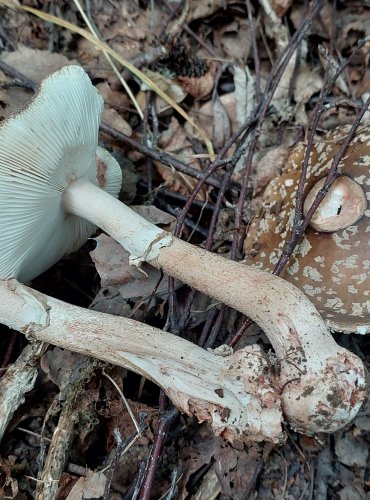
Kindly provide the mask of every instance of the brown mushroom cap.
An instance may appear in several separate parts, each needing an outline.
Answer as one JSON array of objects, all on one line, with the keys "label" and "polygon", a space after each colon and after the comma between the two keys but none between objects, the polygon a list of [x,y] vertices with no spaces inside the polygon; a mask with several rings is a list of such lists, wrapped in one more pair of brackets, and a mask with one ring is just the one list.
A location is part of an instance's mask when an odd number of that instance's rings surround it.
[{"label": "brown mushroom cap", "polygon": [[[281,276],[302,289],[319,310],[332,330],[365,334],[370,331],[370,132],[368,127],[361,125],[339,165],[339,170],[343,175],[333,184],[326,197],[318,208],[312,227],[308,228],[303,239],[291,258],[287,267]],[[295,197],[306,146],[300,143],[289,156],[287,167],[281,176],[273,180],[266,190],[260,213],[253,220],[245,243],[246,263],[261,269],[272,271],[280,256],[284,243],[290,235],[294,214]],[[350,128],[344,127],[329,133],[314,145],[310,158],[305,189],[306,202],[305,211],[307,211],[330,168],[333,158]]]}]

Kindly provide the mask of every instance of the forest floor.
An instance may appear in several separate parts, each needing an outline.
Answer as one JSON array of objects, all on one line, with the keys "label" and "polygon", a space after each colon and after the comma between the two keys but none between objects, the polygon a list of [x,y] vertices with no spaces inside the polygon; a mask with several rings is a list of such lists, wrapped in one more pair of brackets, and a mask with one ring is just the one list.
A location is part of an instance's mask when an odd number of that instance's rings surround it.
[{"label": "forest floor", "polygon": [[[99,144],[111,151],[120,164],[124,178],[120,199],[140,211],[149,220],[191,242],[235,260],[244,260],[249,254],[247,231],[263,203],[262,193],[271,180],[278,179],[293,147],[313,134],[316,140],[330,131],[352,125],[370,94],[370,42],[370,5],[367,1],[219,0],[181,1],[117,0],[21,0],[20,5],[37,9],[37,13],[13,8],[12,1],[0,2],[0,121],[30,101],[35,87],[44,77],[70,63],[84,67],[105,101]],[[0,448],[0,498],[115,499],[313,499],[370,500],[370,405],[365,406],[350,427],[333,434],[303,436],[284,424],[285,442],[279,446],[268,443],[230,444],[194,418],[178,414],[156,385],[129,371],[51,346],[35,358],[38,374],[33,387],[11,419]],[[207,348],[229,343],[237,348],[257,342],[267,353],[271,344],[256,324],[246,329],[245,317],[149,268],[146,275],[130,268],[127,255],[114,240],[100,232],[73,255],[69,255],[33,281],[31,287],[70,303],[110,314],[130,317],[169,331]],[[19,356],[28,343],[22,334],[2,327],[0,342],[0,376]],[[336,341],[358,355],[370,367],[370,343],[366,336],[334,333]],[[101,49],[84,35],[90,29],[115,52],[114,69]],[[56,496],[48,496],[42,486],[48,473],[58,484]],[[149,77],[151,88],[126,68],[122,57]],[[52,446],[63,448],[63,457],[53,462]],[[216,156],[219,161],[207,181],[204,175]],[[157,87],[172,99],[167,102],[156,94]],[[333,76],[342,64],[343,68],[333,82]]]}]

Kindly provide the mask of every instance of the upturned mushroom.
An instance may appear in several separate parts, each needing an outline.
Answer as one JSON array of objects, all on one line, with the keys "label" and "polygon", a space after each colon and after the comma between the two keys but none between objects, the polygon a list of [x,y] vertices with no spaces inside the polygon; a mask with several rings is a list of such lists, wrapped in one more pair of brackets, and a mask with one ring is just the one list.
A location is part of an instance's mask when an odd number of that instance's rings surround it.
[{"label": "upturned mushroom", "polygon": [[[20,199],[30,198],[34,208],[28,211],[37,227],[37,219],[41,211],[40,198],[49,202],[49,211],[55,203],[57,216],[52,218],[56,225],[47,232],[43,227],[39,236],[44,241],[58,230],[57,222],[74,216],[86,220],[106,231],[130,253],[132,262],[138,264],[145,261],[165,271],[187,284],[249,316],[264,329],[272,344],[279,361],[280,375],[277,384],[280,389],[284,414],[292,425],[304,432],[331,432],[347,424],[358,412],[367,393],[364,365],[358,357],[337,345],[331,336],[320,315],[303,293],[289,283],[273,275],[230,261],[184,242],[151,224],[102,189],[97,183],[95,160],[96,146],[90,145],[88,155],[78,141],[78,137],[86,134],[85,129],[92,122],[96,134],[102,104],[102,100],[81,68],[69,66],[46,79],[29,107],[7,121],[0,129],[0,178],[9,177],[15,180],[14,185],[9,181],[8,192],[14,193],[16,187],[22,189],[22,196],[15,196],[12,226],[16,228],[19,239],[27,249],[27,239],[23,235],[24,226],[32,227],[24,222],[23,205],[18,205]],[[12,262],[10,244],[0,249],[0,276],[4,278],[29,278],[41,271],[42,265],[38,265],[37,273],[30,268],[30,251],[24,251]],[[55,168],[50,168],[56,150],[58,158],[66,158]],[[61,251],[57,248],[58,257],[48,255],[47,266],[61,256]],[[145,354],[149,357],[163,347],[161,343]],[[64,129],[72,129],[69,141],[63,136]],[[66,147],[70,142],[78,145],[66,154]],[[29,188],[30,179],[38,183],[39,189]],[[11,205],[14,201],[10,196],[1,206]],[[50,192],[56,185],[58,196]],[[56,252],[55,248],[48,245],[50,253]],[[72,107],[77,109],[70,117],[69,112]],[[89,116],[89,112],[98,114],[98,118]],[[76,322],[76,328],[82,328],[82,323]],[[8,316],[8,324],[14,319]]]},{"label": "upturned mushroom", "polygon": [[63,196],[70,183],[77,179],[83,179],[112,196],[117,196],[121,186],[122,171],[115,159],[105,150],[97,146],[99,125],[103,106],[102,98],[82,69],[76,66],[67,66],[44,80],[39,90],[27,108],[0,123],[0,232],[1,238],[0,261],[0,278],[17,277],[21,282],[29,281],[43,272],[65,255],[78,249],[96,230],[96,225],[63,209]]},{"label": "upturned mushroom", "polygon": [[[316,211],[302,241],[293,254],[282,276],[302,290],[316,306],[332,331],[370,333],[370,242],[369,237],[370,219],[370,134],[368,124],[359,128],[339,165],[340,173]],[[305,149],[304,144],[299,144],[291,153],[286,167],[281,176],[272,180],[264,195],[261,212],[255,215],[245,242],[246,263],[260,269],[272,271],[279,258],[285,242],[292,228],[296,195]],[[343,127],[328,133],[315,143],[310,155],[305,188],[304,215],[308,212],[318,192],[322,188],[334,157],[343,139],[349,133],[349,127]]]}]

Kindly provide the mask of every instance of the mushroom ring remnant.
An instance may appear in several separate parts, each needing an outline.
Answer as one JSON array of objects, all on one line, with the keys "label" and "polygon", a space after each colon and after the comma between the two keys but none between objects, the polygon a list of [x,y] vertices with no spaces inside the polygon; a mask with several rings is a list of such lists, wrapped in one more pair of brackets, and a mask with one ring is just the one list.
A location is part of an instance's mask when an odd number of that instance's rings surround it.
[{"label": "mushroom ring remnant", "polygon": [[[370,125],[361,125],[339,164],[340,175],[334,182],[316,211],[302,241],[293,254],[282,277],[299,287],[316,306],[332,330],[365,334],[370,331]],[[306,147],[301,143],[292,151],[282,175],[271,182],[265,192],[260,213],[255,215],[245,242],[245,263],[259,269],[272,271],[280,256],[285,242],[290,235],[294,216],[295,197]],[[304,213],[308,211],[330,168],[332,161],[340,146],[341,141],[349,131],[349,126],[328,133],[315,143],[310,154],[305,191]]]}]

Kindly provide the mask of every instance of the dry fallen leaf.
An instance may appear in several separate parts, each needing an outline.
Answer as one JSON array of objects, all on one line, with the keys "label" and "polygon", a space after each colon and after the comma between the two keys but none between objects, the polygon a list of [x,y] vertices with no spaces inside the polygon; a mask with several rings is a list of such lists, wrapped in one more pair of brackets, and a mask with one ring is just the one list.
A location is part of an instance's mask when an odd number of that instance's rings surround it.
[{"label": "dry fallen leaf", "polygon": [[125,317],[131,317],[133,313],[133,308],[121,295],[118,289],[108,286],[106,287],[102,287],[94,298],[90,306],[92,310],[109,314],[114,315]]},{"label": "dry fallen leaf", "polygon": [[366,467],[368,455],[369,450],[367,445],[364,440],[360,437],[356,437],[353,432],[342,433],[337,433],[335,441],[335,452],[340,462],[345,465],[348,466]]},{"label": "dry fallen leaf", "polygon": [[235,100],[236,120],[239,127],[246,123],[246,122],[251,115],[255,105],[255,80],[247,66],[243,67],[234,64],[234,83],[235,87],[234,96]]},{"label": "dry fallen leaf", "polygon": [[[197,110],[194,104],[194,111],[192,114],[193,117],[214,143],[215,141],[214,135],[216,127],[218,136],[221,132],[221,136],[227,134],[228,129],[231,132],[235,132],[239,127],[236,117],[236,112],[235,93],[231,92],[217,97],[219,109],[222,105],[222,110],[216,111],[217,119],[215,116],[214,102],[209,100],[201,104]],[[185,130],[189,132],[190,135],[198,137],[198,135],[191,126],[185,123]],[[221,139],[219,143],[223,143]],[[217,124],[216,121],[220,121]]]},{"label": "dry fallen leaf", "polygon": [[18,498],[19,489],[18,488],[18,483],[12,476],[12,469],[14,465],[14,461],[15,457],[8,457],[8,460],[0,459],[0,499],[14,499]]},{"label": "dry fallen leaf", "polygon": [[294,99],[296,103],[295,120],[298,123],[307,124],[307,113],[305,107],[306,104],[314,94],[319,92],[321,90],[323,83],[323,77],[317,72],[308,67],[306,67],[298,72],[294,84]]},{"label": "dry fallen leaf", "polygon": [[167,152],[177,154],[183,150],[190,147],[191,145],[187,138],[186,134],[183,128],[175,117],[172,117],[167,129],[163,131],[159,137],[158,142],[159,147],[167,151]]},{"label": "dry fallen leaf", "polygon": [[251,35],[248,20],[237,17],[229,24],[219,30],[215,30],[215,45],[220,48],[224,54],[225,58],[234,62],[246,61],[249,55],[251,46]]},{"label": "dry fallen leaf", "polygon": [[[187,91],[182,88],[175,80],[168,78],[161,74],[147,69],[142,71],[171,99],[176,103],[179,103],[183,101],[187,95]],[[170,105],[157,95],[154,95],[154,104],[157,115],[160,115],[169,110],[172,109]],[[143,85],[143,90],[140,90],[136,97],[137,101],[143,110],[145,107],[145,91],[146,93],[145,85]]]},{"label": "dry fallen leaf", "polygon": [[106,106],[116,109],[118,111],[125,109],[127,110],[130,106],[130,102],[126,94],[122,91],[113,89],[107,82],[101,82],[96,85],[96,87],[99,91],[103,98]]},{"label": "dry fallen leaf", "polygon": [[74,60],[70,60],[65,56],[59,53],[56,53],[45,50],[34,49],[20,45],[16,51],[12,52],[3,52],[1,55],[2,60],[6,63],[19,71],[32,80],[38,82],[53,72],[68,64],[79,64]]},{"label": "dry fallen leaf", "polygon": [[282,17],[287,11],[291,6],[293,2],[293,0],[271,0],[271,5],[275,12],[279,17]]},{"label": "dry fallen leaf", "polygon": [[274,178],[280,175],[287,161],[290,150],[284,146],[278,146],[267,151],[259,160],[253,169],[252,178],[253,186],[256,194],[260,193],[269,183]]},{"label": "dry fallen leaf", "polygon": [[120,132],[126,135],[131,136],[132,134],[132,130],[129,124],[124,120],[119,112],[112,108],[105,108],[103,112],[102,119],[103,122],[109,125]]},{"label": "dry fallen leaf", "polygon": [[215,100],[213,110],[213,124],[214,128],[213,133],[213,139],[214,145],[217,149],[221,149],[229,137],[231,133],[231,129],[230,120],[226,109],[222,103],[222,101],[217,97]]},{"label": "dry fallen leaf", "polygon": [[[102,234],[96,238],[97,246],[90,254],[101,280],[101,288],[91,305],[92,309],[107,313],[129,317],[133,315],[134,311],[128,300],[140,299],[134,307],[135,311],[155,290],[156,297],[166,297],[168,293],[168,282],[167,275],[163,275],[163,279],[160,281],[161,275],[160,271],[145,263],[139,269],[129,264],[129,253],[113,239],[105,234]],[[168,225],[174,222],[175,218],[153,206],[130,206],[142,216],[154,224]]]},{"label": "dry fallen leaf", "polygon": [[94,472],[90,470],[86,470],[86,475],[79,478],[72,488],[66,500],[80,500],[95,499],[102,498],[104,494],[107,477],[101,472]]},{"label": "dry fallen leaf", "polygon": [[196,1],[190,2],[190,9],[187,18],[188,23],[192,21],[197,19],[202,18],[209,16],[214,13],[219,9],[225,9],[225,0],[209,0],[207,1]]},{"label": "dry fallen leaf", "polygon": [[84,369],[86,362],[90,362],[88,357],[58,347],[54,347],[48,351],[42,356],[40,364],[43,371],[47,374],[51,381],[55,383],[60,389],[64,386],[70,383],[72,379],[77,379],[80,371]]},{"label": "dry fallen leaf", "polygon": [[[140,271],[129,264],[129,253],[124,250],[120,245],[111,238],[103,234],[96,238],[97,244],[96,249],[90,253],[92,259],[100,276],[103,289],[103,296],[98,295],[99,302],[116,299],[114,303],[116,308],[122,315],[123,299],[138,298],[136,297],[145,298],[151,295],[157,284],[161,276],[161,272],[147,264],[143,264]],[[166,294],[168,289],[167,279],[164,277],[157,290],[157,294]],[[117,311],[109,310],[113,314]],[[101,303],[98,309],[101,310]],[[129,308],[126,312],[130,313]],[[94,309],[97,309],[94,304]]]},{"label": "dry fallen leaf", "polygon": [[[167,129],[159,136],[158,144],[161,148],[172,154],[182,162],[199,170],[201,168],[198,160],[194,157],[194,153],[191,145],[187,138],[185,131],[189,129],[181,126],[176,118],[172,117],[171,121]],[[157,161],[152,162],[165,182],[167,188],[185,195],[192,192],[197,181],[193,178],[177,171]],[[200,199],[205,199],[205,190],[202,190],[197,197]]]},{"label": "dry fallen leaf", "polygon": [[[43,78],[51,73],[64,66],[70,64],[76,64],[76,61],[71,61],[61,54],[51,52],[44,50],[33,49],[20,45],[18,50],[11,52],[2,52],[1,57],[2,61],[24,74],[27,77],[37,83]],[[0,120],[7,118],[10,114],[15,112],[29,102],[33,94],[30,90],[23,88],[13,86],[6,89],[0,89]],[[1,83],[8,83],[14,79],[5,76],[1,78]]]}]

